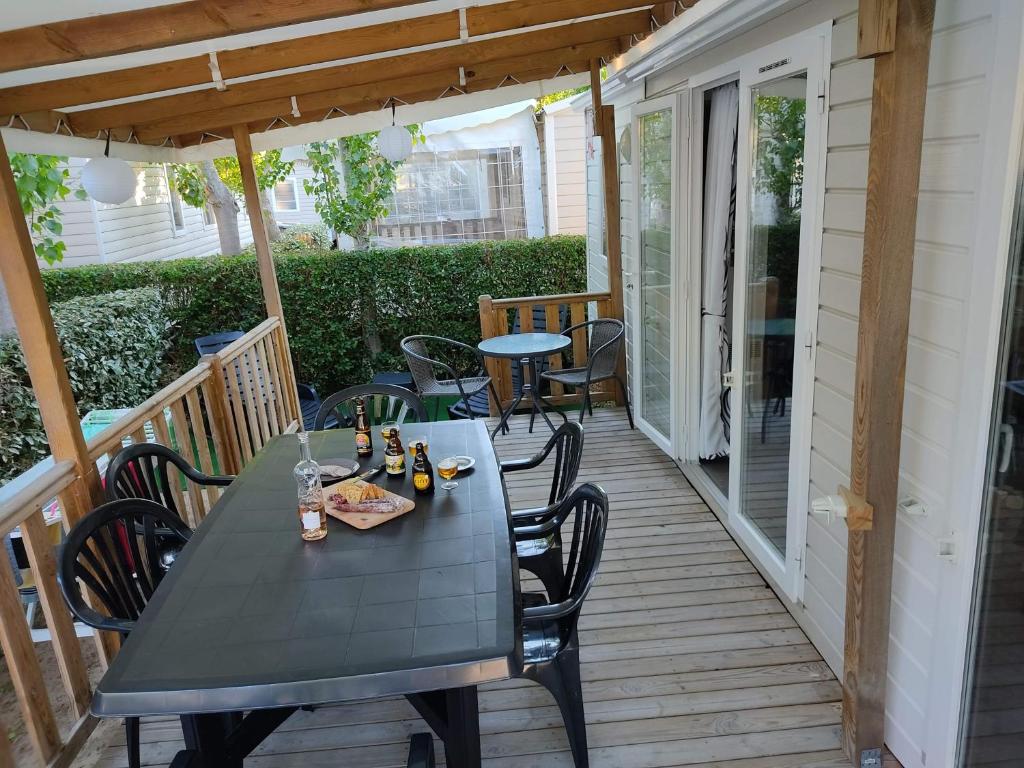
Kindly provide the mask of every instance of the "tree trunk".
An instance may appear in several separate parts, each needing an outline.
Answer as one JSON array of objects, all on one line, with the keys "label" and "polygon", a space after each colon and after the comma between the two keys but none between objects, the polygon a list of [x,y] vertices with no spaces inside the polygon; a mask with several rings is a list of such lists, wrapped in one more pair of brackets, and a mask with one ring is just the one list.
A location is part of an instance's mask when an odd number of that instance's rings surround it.
[{"label": "tree trunk", "polygon": [[[378,323],[376,299],[376,291],[371,287],[369,294],[361,296],[362,304],[361,318],[363,325],[365,343],[372,359],[381,354],[383,346],[378,329]],[[354,237],[355,248],[359,251],[369,250],[370,242],[365,235]]]},{"label": "tree trunk", "polygon": [[268,190],[262,189],[259,192],[260,203],[267,231],[268,240],[271,242],[279,242],[281,239],[281,232],[277,222],[273,205],[272,205],[268,194]]},{"label": "tree trunk", "polygon": [[242,249],[238,226],[238,206],[234,197],[219,176],[212,160],[206,160],[202,164],[208,202],[211,204],[217,225],[221,255],[234,255],[240,253]]}]

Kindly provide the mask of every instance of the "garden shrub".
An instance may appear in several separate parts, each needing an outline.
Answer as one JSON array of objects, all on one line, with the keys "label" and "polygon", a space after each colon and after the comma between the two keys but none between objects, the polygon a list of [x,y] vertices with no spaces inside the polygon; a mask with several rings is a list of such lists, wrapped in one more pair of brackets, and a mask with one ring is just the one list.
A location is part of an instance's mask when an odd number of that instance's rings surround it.
[{"label": "garden shrub", "polygon": [[[158,390],[162,382],[162,365],[168,349],[170,322],[159,289],[149,287],[71,299],[52,305],[54,323],[63,352],[80,416],[93,409],[132,407],[142,402]],[[18,338],[0,338],[0,483],[5,482],[46,455],[48,449]]]},{"label": "garden shrub", "polygon": [[[510,297],[586,291],[585,238],[577,236],[557,236],[537,239],[361,251],[298,250],[275,243],[275,263],[298,381],[313,384],[322,395],[352,384],[368,382],[375,371],[405,368],[398,342],[406,335],[425,333],[449,337],[473,344],[479,340],[478,296]],[[165,372],[165,380],[192,367],[196,361],[193,339],[217,331],[252,328],[266,318],[257,266],[253,255],[77,267],[43,272],[43,279],[51,301],[141,286],[155,286],[160,292],[176,330]],[[367,349],[368,319],[374,317],[382,353],[373,357]]]}]

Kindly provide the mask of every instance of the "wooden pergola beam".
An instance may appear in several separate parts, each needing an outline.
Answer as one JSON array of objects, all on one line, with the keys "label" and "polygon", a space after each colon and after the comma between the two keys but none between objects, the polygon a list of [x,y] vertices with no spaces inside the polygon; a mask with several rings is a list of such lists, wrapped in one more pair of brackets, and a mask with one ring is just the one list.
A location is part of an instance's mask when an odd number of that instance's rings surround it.
[{"label": "wooden pergola beam", "polygon": [[[861,765],[867,751],[883,747],[892,578],[906,363],[926,89],[935,0],[893,0],[895,22],[892,50],[876,54],[874,65],[870,140],[860,300],[850,490],[875,509],[871,529],[848,531],[843,707],[844,748],[855,765]],[[882,0],[861,0],[862,25],[884,26],[888,15],[878,13]],[[878,29],[863,29],[860,38],[876,42],[887,35]],[[868,56],[879,48],[873,44],[863,48]]]},{"label": "wooden pergola beam", "polygon": [[459,45],[240,83],[224,91],[208,89],[70,113],[67,118],[75,132],[85,134],[110,128],[148,124],[171,117],[357,85],[369,84],[379,80],[413,76],[450,67],[462,66],[470,70],[487,62],[555,50],[614,38],[624,33],[645,31],[650,12],[643,10],[560,27],[554,27]]},{"label": "wooden pergola beam", "polygon": [[25,361],[50,449],[55,461],[73,461],[78,476],[85,482],[72,485],[73,496],[67,496],[62,506],[66,525],[70,526],[83,514],[105,500],[95,465],[89,456],[61,347],[53,323],[35,252],[17,190],[5,145],[0,136],[0,242],[5,247],[0,259],[0,278],[4,283],[20,339]]},{"label": "wooden pergola beam", "polygon": [[[456,41],[460,39],[459,13],[452,11],[218,52],[220,77],[227,80],[390,51]],[[16,114],[57,109],[193,86],[208,85],[214,82],[209,57],[202,55],[153,64],[0,89],[0,114]],[[564,0],[548,3],[535,0],[516,1],[467,10],[467,23],[470,36],[513,31],[527,27],[643,7],[643,0]]]},{"label": "wooden pergola beam", "polygon": [[[136,135],[141,142],[157,141],[165,137],[212,130],[222,126],[280,118],[290,125],[322,119],[333,108],[352,114],[380,109],[390,97],[406,103],[440,98],[444,95],[475,92],[496,87],[502,82],[523,83],[554,77],[559,71],[568,70],[578,73],[581,62],[585,67],[591,56],[612,56],[619,51],[618,41],[614,39],[539,54],[481,63],[468,71],[464,67],[465,83],[461,83],[459,67],[451,67],[435,72],[306,94],[296,97],[295,105],[301,115],[294,116],[291,98],[282,98],[218,110],[181,115],[153,123],[136,126]],[[301,116],[309,116],[310,120],[302,121]]]},{"label": "wooden pergola beam", "polygon": [[190,0],[169,5],[55,22],[0,32],[0,72],[4,72],[116,55],[319,20],[349,16],[369,11],[420,4],[423,0],[282,0]]}]

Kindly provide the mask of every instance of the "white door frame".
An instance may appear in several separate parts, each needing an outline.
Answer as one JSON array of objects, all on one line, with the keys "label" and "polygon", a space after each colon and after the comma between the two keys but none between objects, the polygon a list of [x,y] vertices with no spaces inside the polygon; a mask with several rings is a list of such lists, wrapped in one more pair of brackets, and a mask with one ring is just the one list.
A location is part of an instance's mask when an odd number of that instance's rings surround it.
[{"label": "white door frame", "polygon": [[[633,217],[636,233],[635,244],[636,252],[632,275],[634,316],[632,338],[633,350],[632,361],[634,389],[633,404],[636,424],[643,433],[670,456],[677,456],[681,398],[677,378],[680,367],[679,339],[683,336],[680,325],[685,314],[678,305],[679,300],[685,293],[680,287],[680,244],[685,240],[679,228],[686,219],[679,213],[686,200],[686,188],[684,184],[688,135],[688,102],[678,92],[633,104],[631,116],[631,129],[635,144],[632,168],[634,196]],[[641,290],[642,283],[640,231],[641,188],[640,183],[641,164],[640,159],[641,146],[639,123],[641,116],[667,110],[672,111],[671,175],[672,179],[670,233],[670,372],[670,434],[664,436],[647,421],[643,412],[643,332]]]},{"label": "white door frame", "polygon": [[[710,483],[704,484],[728,510],[726,522],[772,583],[794,601],[802,597],[803,565],[809,491],[811,411],[819,284],[827,122],[827,99],[832,23],[825,23],[771,44],[689,79],[692,135],[702,140],[690,142],[690,181],[687,189],[691,201],[686,237],[687,252],[680,270],[686,276],[686,315],[680,324],[686,330],[681,361],[699,361],[685,366],[681,410],[685,412],[686,427],[679,443],[680,458],[694,466],[699,461],[700,325],[693,317],[701,305],[703,194],[703,101],[705,92],[727,82],[739,81],[740,99],[737,170],[737,209],[734,276],[746,275],[749,216],[749,180],[751,157],[750,86],[804,71],[808,73],[808,110],[804,153],[807,170],[804,180],[796,331],[789,467],[789,507],[785,562],[739,509],[740,471],[738,458],[731,467],[728,500]],[[745,310],[734,309],[732,335],[734,381],[743,382],[742,359],[745,343]],[[741,386],[735,388],[732,400],[731,456],[742,457],[741,419],[745,409]],[[737,277],[733,280],[733,308],[746,307],[746,279]]]}]

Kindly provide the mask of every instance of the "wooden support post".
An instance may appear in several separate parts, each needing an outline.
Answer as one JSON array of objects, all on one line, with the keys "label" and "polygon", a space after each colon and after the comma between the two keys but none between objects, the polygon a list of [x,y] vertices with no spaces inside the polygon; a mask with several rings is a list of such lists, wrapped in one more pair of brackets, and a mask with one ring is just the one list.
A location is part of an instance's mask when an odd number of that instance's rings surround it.
[{"label": "wooden support post", "polygon": [[[621,246],[620,193],[614,107],[602,105],[600,90],[600,60],[592,60],[591,65],[591,83],[595,122],[595,135],[601,136],[604,204],[605,214],[607,271],[609,283],[611,317],[624,322],[624,305]],[[625,344],[622,344],[616,371],[623,382],[627,381],[626,373]],[[616,403],[621,406],[625,402],[620,389],[615,387]]]},{"label": "wooden support post", "polygon": [[[860,765],[864,750],[883,748],[893,558],[905,376],[925,99],[935,0],[898,0],[893,50],[875,57],[856,372],[850,491],[870,504],[874,511],[870,530],[849,530],[848,541],[843,707],[844,748],[854,765]],[[862,22],[880,6],[880,0],[861,0]],[[874,15],[875,23],[884,23],[884,16]]]},{"label": "wooden support post", "polygon": [[71,460],[81,481],[68,489],[78,500],[73,509],[64,509],[66,526],[78,520],[78,509],[87,511],[105,500],[94,462],[90,460],[61,347],[57,337],[39,269],[37,259],[20,202],[4,141],[0,139],[0,276],[5,286],[20,339],[29,375],[36,397],[51,453],[57,461]]},{"label": "wooden support post", "polygon": [[[493,300],[490,295],[480,295],[478,299],[479,314],[481,329],[481,340],[492,338],[496,335],[494,311],[492,304]],[[484,362],[487,372],[495,386],[495,391],[500,391],[501,368],[500,361],[496,358],[484,356]],[[496,401],[493,395],[488,392],[489,410],[491,416],[499,416],[502,411],[502,403]]]},{"label": "wooden support post", "polygon": [[242,179],[246,207],[251,227],[268,317],[276,317],[280,320],[282,329],[283,353],[287,376],[291,387],[295,389],[296,381],[276,272],[259,195],[259,186],[253,161],[251,140],[247,125],[235,125],[232,130]]}]

